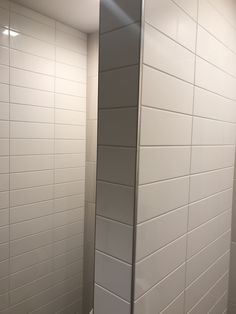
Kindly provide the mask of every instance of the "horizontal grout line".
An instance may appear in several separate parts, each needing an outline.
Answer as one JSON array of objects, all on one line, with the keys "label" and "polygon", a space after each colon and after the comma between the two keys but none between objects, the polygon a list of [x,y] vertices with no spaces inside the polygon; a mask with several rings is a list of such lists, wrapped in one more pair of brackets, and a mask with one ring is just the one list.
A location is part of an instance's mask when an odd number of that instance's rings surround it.
[{"label": "horizontal grout line", "polygon": [[122,301],[122,302],[126,302],[124,303],[131,305],[129,304],[131,303],[126,300],[115,294],[115,293],[101,285],[95,281],[95,285],[102,289],[103,290],[107,291],[108,293],[112,295],[116,298]]},{"label": "horizontal grout line", "polygon": [[129,145],[125,146],[127,145],[116,144],[118,145],[114,144],[109,144],[99,143],[99,137],[98,140],[97,147],[111,148],[115,148],[130,149],[128,148],[132,149],[136,149],[137,147],[135,142],[133,145],[134,146]]},{"label": "horizontal grout line", "polygon": [[147,224],[151,222],[152,221],[157,220],[162,217],[167,216],[172,213],[177,212],[185,208],[186,206],[187,208],[189,204],[188,203],[185,205],[183,205],[167,212],[163,213],[159,215],[144,221],[137,223],[137,227],[139,227]]},{"label": "horizontal grout line", "polygon": [[99,108],[98,113],[100,113],[104,111],[119,111],[123,110],[124,111],[128,109],[132,109],[137,112],[138,110],[138,106],[125,106],[121,107],[103,107]]},{"label": "horizontal grout line", "polygon": [[[85,99],[86,101],[86,95],[84,96],[73,94],[67,94],[65,93],[52,90],[41,89],[28,86],[18,85],[9,83],[5,83],[1,82],[0,85],[4,85],[10,88],[11,87],[16,87],[28,89],[35,91],[39,91],[47,93],[55,94],[56,95],[60,95],[69,96]],[[7,103],[11,102],[9,101],[5,102]]]},{"label": "horizontal grout line", "polygon": [[131,26],[132,25],[141,24],[141,20],[139,19],[140,20],[135,20],[131,21],[128,23],[124,25],[122,25],[113,29],[112,29],[102,32],[100,30],[99,35],[101,38],[102,36],[110,33],[115,32],[120,30]]},{"label": "horizontal grout line", "polygon": [[[232,168],[234,167],[229,167],[225,168],[222,168],[218,170],[213,170],[207,171],[200,173],[194,174],[190,174],[190,173],[175,177],[168,178],[155,181],[152,181],[145,183],[140,184],[137,186],[141,187],[150,185],[159,183],[164,182],[171,180],[173,180],[183,178],[187,178],[187,177],[191,178],[192,176],[196,176],[213,172],[220,172],[220,170],[223,170]],[[192,201],[195,202],[199,200],[194,200],[196,201]],[[217,193],[221,192],[219,191],[217,192],[215,193]],[[203,200],[205,198],[204,196]]]},{"label": "horizontal grout line", "polygon": [[138,67],[139,65],[139,63],[133,63],[131,64],[125,65],[116,67],[103,70],[100,70],[99,68],[99,75],[105,73],[112,72],[118,70],[120,70],[132,67]]},{"label": "horizontal grout line", "polygon": [[[235,145],[234,143],[224,144],[220,143],[212,144],[201,144],[195,143],[197,144],[191,144],[191,142],[188,144],[166,144],[168,145],[162,144],[156,144],[151,145],[149,144],[145,145],[141,144],[139,147],[140,149],[145,148],[178,148],[182,147],[184,148],[191,147],[189,148],[193,147],[193,148],[197,147],[201,148],[202,147],[223,147],[227,146],[235,147]],[[115,146],[109,145],[106,146],[112,147],[114,147]],[[99,145],[101,146],[105,146],[106,145]],[[125,146],[120,146],[123,147]],[[115,147],[117,147],[116,145]]]},{"label": "horizontal grout line", "polygon": [[129,224],[122,222],[121,222],[117,220],[115,220],[111,218],[103,216],[99,214],[96,214],[96,217],[107,221],[115,223],[121,225],[132,228],[134,226]]},{"label": "horizontal grout line", "polygon": [[109,258],[117,261],[127,266],[132,267],[132,263],[128,263],[128,262],[121,259],[117,257],[115,257],[98,249],[96,247],[96,252],[97,252]]},{"label": "horizontal grout line", "polygon": [[[109,220],[113,222],[122,224],[129,227],[133,227],[133,225],[128,223],[126,223],[122,221],[109,217],[102,215],[98,212],[97,211],[96,217],[98,217]],[[86,202],[84,203],[92,204],[92,205],[97,203],[93,202],[89,201],[91,202],[86,201],[88,202]]]},{"label": "horizontal grout line", "polygon": [[[202,116],[198,114],[194,114],[178,111],[173,110],[169,109],[161,108],[162,107],[157,107],[150,105],[146,105],[142,104],[141,107],[164,112],[173,113],[173,114],[187,116],[193,118],[197,118],[209,120],[215,121],[221,123],[226,123],[235,125],[236,123],[236,119],[234,123],[233,121],[222,120],[215,118],[204,116]],[[236,102],[235,100],[235,104],[236,106]]]},{"label": "horizontal grout line", "polygon": [[[51,78],[53,79],[51,80],[57,79],[61,79],[65,81],[81,84],[86,86],[86,80],[85,82],[79,81],[77,81],[70,79],[58,76],[55,74],[49,74],[32,70],[24,67],[14,66],[10,63],[9,65],[5,65],[5,67],[9,68],[9,70],[14,69],[26,72],[37,74]],[[53,82],[54,85],[56,85],[56,82]],[[10,83],[9,85],[15,86],[14,85]],[[55,91],[50,91],[53,93],[55,93]]]},{"label": "horizontal grout line", "polygon": [[97,180],[97,182],[110,184],[115,185],[122,187],[126,187],[132,189],[134,189],[134,184],[132,185],[125,184],[121,183],[111,182],[113,181],[104,180],[98,177]]}]

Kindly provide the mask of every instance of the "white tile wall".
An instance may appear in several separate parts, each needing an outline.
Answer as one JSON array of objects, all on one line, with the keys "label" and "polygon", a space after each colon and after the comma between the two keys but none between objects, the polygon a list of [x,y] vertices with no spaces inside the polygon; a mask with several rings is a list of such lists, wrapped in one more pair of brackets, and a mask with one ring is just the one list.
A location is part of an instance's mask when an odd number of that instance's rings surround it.
[{"label": "white tile wall", "polygon": [[[134,314],[152,313],[181,314],[226,313],[229,270],[229,260],[235,148],[235,118],[236,113],[235,76],[236,52],[235,27],[235,4],[229,1],[197,0],[173,0],[163,1],[145,0],[144,35],[141,83],[140,136],[139,142],[137,204],[136,249],[134,308]],[[231,312],[234,306],[235,287],[232,280],[231,301]]]},{"label": "white tile wall", "polygon": [[[1,27],[0,44],[0,159],[0,205],[0,313],[82,313],[84,206],[85,178],[86,100],[87,36],[78,31],[12,2],[0,0],[0,23]],[[8,27],[10,20],[10,27],[17,31],[18,35],[10,38],[3,34],[4,27]]]}]

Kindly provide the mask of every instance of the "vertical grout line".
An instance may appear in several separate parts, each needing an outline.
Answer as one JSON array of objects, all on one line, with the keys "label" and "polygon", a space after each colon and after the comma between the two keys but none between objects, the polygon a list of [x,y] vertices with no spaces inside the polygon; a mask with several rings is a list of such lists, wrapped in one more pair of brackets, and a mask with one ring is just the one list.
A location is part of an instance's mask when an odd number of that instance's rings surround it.
[{"label": "vertical grout line", "polygon": [[193,136],[193,132],[194,112],[195,99],[196,79],[196,73],[197,53],[198,35],[198,31],[199,23],[198,25],[199,7],[199,0],[197,0],[197,9],[196,30],[195,44],[194,61],[194,76],[193,85],[192,114],[191,121],[192,119],[191,128],[191,132],[190,153],[189,174],[189,179],[188,186],[189,184],[188,197],[188,202],[187,221],[186,242],[185,263],[185,273],[184,294],[184,313],[186,313],[186,298],[187,278],[187,263],[188,257],[187,259],[188,249],[188,240],[189,220],[189,212],[190,200],[191,180],[191,174],[192,162]]},{"label": "vertical grout line", "polygon": [[53,113],[54,111],[53,120],[53,203],[52,218],[51,222],[52,226],[52,264],[53,282],[53,287],[54,285],[55,263],[55,229],[54,225],[55,217],[55,110],[55,95],[56,75],[56,20],[54,20],[54,77],[53,96],[53,109],[54,107]]},{"label": "vertical grout line", "polygon": [[132,257],[132,266],[131,289],[131,314],[134,314],[135,290],[135,285],[136,263],[136,246],[137,224],[137,214],[138,196],[139,174],[139,157],[140,137],[140,133],[141,111],[142,87],[143,79],[143,60],[144,38],[145,16],[145,0],[141,0],[140,7],[140,33],[139,56],[139,65],[138,78],[138,82],[139,88],[138,86],[137,113],[136,136],[136,146],[135,167],[134,190],[134,202],[133,225],[133,234]]},{"label": "vertical grout line", "polygon": [[[8,46],[9,52],[8,50],[9,58],[9,97],[8,101],[9,109],[8,107],[9,113],[9,120],[8,118],[9,124],[9,166],[8,164],[9,170],[9,183],[8,181],[9,187],[8,185],[9,192],[8,199],[9,197],[8,211],[9,209],[8,216],[8,237],[9,235],[8,244],[8,251],[9,256],[8,265],[8,307],[10,307],[10,276],[11,272],[10,256],[10,249],[11,245],[10,238],[10,216],[11,218],[10,209],[11,203],[10,192],[11,180],[10,169],[11,165],[10,160],[11,160],[10,155],[10,143],[11,133],[10,129],[11,124],[10,97],[10,85],[11,81],[10,76],[10,63],[11,65],[10,58],[10,31],[8,33]],[[11,2],[9,2],[8,13],[9,11],[9,24],[8,29],[10,30],[11,22]]]}]

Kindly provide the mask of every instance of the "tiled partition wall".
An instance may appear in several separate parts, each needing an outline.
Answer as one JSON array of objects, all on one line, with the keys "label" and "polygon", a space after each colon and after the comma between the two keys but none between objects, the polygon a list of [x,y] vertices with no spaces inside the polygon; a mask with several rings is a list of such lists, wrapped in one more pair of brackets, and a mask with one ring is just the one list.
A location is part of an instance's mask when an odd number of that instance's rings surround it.
[{"label": "tiled partition wall", "polygon": [[236,178],[234,173],[234,180],[233,199],[232,220],[232,232],[231,253],[230,267],[229,290],[229,298],[228,296],[229,305],[228,314],[232,314],[236,313]]},{"label": "tiled partition wall", "polygon": [[140,51],[140,33],[141,1],[133,0],[129,1],[125,0],[114,1],[102,0],[100,14],[100,51],[99,74],[98,133],[97,180],[96,215],[96,243],[95,266],[95,291],[94,306],[95,314],[131,314],[132,302],[132,277],[133,265],[134,211],[136,172],[136,159],[138,103],[139,75]]},{"label": "tiled partition wall", "polygon": [[84,314],[90,313],[93,307],[94,273],[94,242],[95,220],[95,201],[96,179],[96,164],[97,142],[97,121],[98,99],[98,57],[99,37],[98,33],[88,34],[88,49],[87,84],[87,106],[86,110],[87,114],[86,119],[86,173],[85,180],[86,184],[85,195],[84,239],[84,288],[83,292],[84,298]]},{"label": "tiled partition wall", "polygon": [[135,286],[135,314],[168,313],[178,314],[187,313],[226,313],[227,303],[232,196],[234,165],[236,108],[236,35],[235,24],[236,18],[235,1],[216,0],[193,0],[189,1],[169,0],[145,0],[144,39],[142,69],[142,88],[139,151],[139,180],[138,195]]},{"label": "tiled partition wall", "polygon": [[0,209],[0,314],[53,313],[81,313],[82,295],[84,190],[85,184],[85,133],[87,40],[86,35],[28,9],[7,1],[0,0],[0,101],[0,155]]},{"label": "tiled partition wall", "polygon": [[[112,31],[100,35],[101,53],[100,58],[98,180],[97,209],[95,314],[121,313],[148,314],[158,313],[167,314],[183,314],[226,313],[227,301],[230,243],[232,196],[234,165],[236,109],[236,59],[235,2],[228,0],[144,0],[142,50],[140,60],[140,74],[139,119],[131,114],[133,109],[119,109],[133,104],[121,88],[124,84],[128,92],[132,91],[137,77],[124,77],[120,73],[127,70],[128,59],[132,61],[132,50],[124,51],[131,42],[127,30],[135,25],[121,27],[114,22],[114,15],[124,20],[130,16],[130,7],[137,7],[137,1],[131,1],[126,6],[124,1],[116,0],[108,12],[105,0],[100,10],[110,14],[106,20]],[[135,150],[134,132],[136,126],[138,133],[137,176],[138,182],[134,183]],[[136,195],[128,194],[128,189],[134,188]],[[132,244],[134,249],[132,260],[130,255]],[[133,243],[131,232],[136,237]],[[130,289],[130,280],[135,285]]]}]

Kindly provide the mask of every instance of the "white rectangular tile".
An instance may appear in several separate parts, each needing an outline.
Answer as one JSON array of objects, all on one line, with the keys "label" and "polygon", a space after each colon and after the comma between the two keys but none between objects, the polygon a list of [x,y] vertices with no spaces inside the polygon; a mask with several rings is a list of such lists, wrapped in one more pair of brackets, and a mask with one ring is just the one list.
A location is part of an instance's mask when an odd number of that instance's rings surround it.
[{"label": "white rectangular tile", "polygon": [[85,140],[64,140],[57,139],[56,141],[55,139],[55,154],[62,154],[71,153],[76,154],[81,153],[85,153]]},{"label": "white rectangular tile", "polygon": [[140,169],[139,174],[139,184],[149,183],[165,179],[168,179],[187,175],[189,171],[190,155],[190,147],[140,147],[140,156],[139,165]]},{"label": "white rectangular tile", "polygon": [[68,50],[60,47],[56,47],[56,62],[64,63],[70,65],[78,67],[82,69],[86,69],[87,58],[86,56],[73,51]]},{"label": "white rectangular tile", "polygon": [[194,112],[195,115],[219,120],[223,121],[234,122],[236,121],[236,114],[235,101],[227,99],[214,93],[205,90],[197,87],[195,89]]},{"label": "white rectangular tile", "polygon": [[133,196],[134,190],[132,187],[128,187],[109,183],[101,182],[97,182],[97,197],[96,201],[97,205],[97,214],[107,218],[113,219],[124,223],[132,225],[133,221],[134,209],[134,203]]},{"label": "white rectangular tile", "polygon": [[10,46],[11,48],[38,56],[46,58],[52,60],[54,60],[55,50],[54,46],[50,43],[45,42],[33,37],[29,36],[25,34],[20,34],[19,36],[11,37],[10,40]]},{"label": "white rectangular tile", "polygon": [[0,65],[0,83],[7,84],[9,84],[9,67],[5,65]]},{"label": "white rectangular tile", "polygon": [[47,76],[45,75],[27,71],[14,68],[10,68],[10,84],[18,86],[26,87],[31,88],[38,89],[46,91],[54,91],[54,81],[53,77]]},{"label": "white rectangular tile", "polygon": [[199,27],[198,30],[198,37],[197,54],[201,57],[213,64],[224,70],[230,74],[234,76],[236,75],[236,71],[235,69],[236,63],[235,54],[230,50],[223,44],[218,40],[201,27]]},{"label": "white rectangular tile", "polygon": [[219,278],[226,272],[228,268],[229,259],[229,255],[227,252],[224,256],[217,260],[213,266],[212,266],[190,286],[187,288],[186,293],[186,305],[185,309],[188,311],[192,308],[209,289],[213,285],[214,285]]},{"label": "white rectangular tile", "polygon": [[116,68],[122,67],[124,66],[137,64],[139,61],[139,54],[140,46],[139,48],[140,33],[141,29],[139,23],[134,23],[119,29],[101,35],[100,40],[100,57],[101,55],[100,64],[100,69],[103,71]]},{"label": "white rectangular tile", "polygon": [[53,140],[41,139],[14,139],[10,141],[10,154],[13,156],[22,155],[20,156],[27,155],[44,155],[53,154]]},{"label": "white rectangular tile", "polygon": [[10,17],[11,21],[11,27],[17,31],[45,41],[50,42],[54,42],[55,31],[54,27],[49,26],[33,20],[32,19],[22,15],[14,13],[11,13]]},{"label": "white rectangular tile", "polygon": [[134,302],[134,314],[150,314],[155,313],[156,310],[160,312],[166,308],[184,289],[184,279],[185,267],[181,265],[178,269],[170,274],[158,284],[148,291],[144,296]]},{"label": "white rectangular tile", "polygon": [[197,56],[196,63],[196,85],[203,88],[216,93],[225,97],[227,97],[231,99],[236,100],[236,92],[235,90],[236,78],[234,78],[228,74],[211,64],[198,57]]},{"label": "white rectangular tile", "polygon": [[231,188],[227,190],[203,199],[199,201],[193,203],[189,205],[189,230],[191,230],[206,222],[211,219],[220,214],[224,211],[231,208],[232,206],[232,202],[233,192]]},{"label": "white rectangular tile", "polygon": [[228,210],[223,213],[215,218],[195,229],[188,234],[188,250],[187,254],[188,258],[189,258],[200,251],[202,249],[208,245],[218,237],[230,229],[231,223],[231,210]]},{"label": "white rectangular tile", "polygon": [[223,145],[225,146],[196,146],[192,148],[191,174],[192,173],[197,173],[207,171],[234,166],[234,162],[235,148],[234,146],[227,146]]},{"label": "white rectangular tile", "polygon": [[68,33],[62,32],[61,31],[57,29],[56,32],[56,45],[62,47],[63,47],[69,50],[75,51],[82,54],[86,55],[87,53],[87,43],[86,39],[81,38],[77,36],[73,36],[73,35]]},{"label": "white rectangular tile", "polygon": [[[145,107],[142,107],[141,113],[140,132],[140,145],[190,145],[191,139],[191,135],[192,119],[190,116],[168,112],[163,110],[159,110]],[[165,134],[165,136],[162,135]]]},{"label": "white rectangular tile", "polygon": [[[158,216],[172,210],[183,206],[188,203],[189,181],[188,177],[184,177],[182,178],[174,179],[156,183],[139,186],[138,194],[138,198],[137,219],[138,223]],[[168,196],[171,195],[171,197]]]},{"label": "white rectangular tile", "polygon": [[10,106],[10,110],[11,120],[15,121],[34,122],[38,122],[53,123],[54,119],[54,112],[53,108],[47,108],[32,106],[15,104],[11,104]]},{"label": "white rectangular tile", "polygon": [[[145,25],[144,46],[144,63],[151,66],[170,74],[192,83],[194,75],[194,54],[177,43],[167,37],[154,28],[147,24]],[[163,50],[165,52],[163,55]]]},{"label": "white rectangular tile", "polygon": [[110,313],[111,312],[114,314],[118,314],[122,313],[124,314],[128,314],[130,313],[131,305],[127,302],[118,297],[114,294],[108,291],[97,285],[95,285],[95,287],[94,306],[96,310],[96,314]]},{"label": "white rectangular tile", "polygon": [[9,26],[9,10],[6,9],[8,8],[5,8],[1,7],[0,10],[0,26],[7,27]]},{"label": "white rectangular tile", "polygon": [[73,66],[60,63],[56,63],[56,77],[63,78],[69,80],[85,83],[86,83],[86,71],[87,70],[76,67]]},{"label": "white rectangular tile", "polygon": [[52,139],[54,135],[54,125],[52,124],[42,123],[34,123],[26,122],[28,123],[22,122],[13,122],[13,120],[10,124],[11,139],[21,138],[23,139],[27,139],[31,138],[36,139]]},{"label": "white rectangular tile", "polygon": [[[132,260],[132,253],[133,231],[133,227],[114,221],[97,216],[96,227],[96,249],[100,251],[122,260],[131,264]],[[109,241],[105,240],[109,238]]]},{"label": "white rectangular tile", "polygon": [[[143,64],[143,72],[142,95],[142,105],[173,111],[186,113],[190,114],[192,113],[193,99],[193,87],[192,85],[172,76],[147,66]],[[171,93],[169,92],[171,89]]]},{"label": "white rectangular tile", "polygon": [[136,252],[136,260],[138,261],[152,253],[181,236],[186,233],[187,227],[187,214],[188,210],[187,206],[182,208],[163,215],[159,217],[143,223],[139,224],[137,228],[136,243],[137,243]]},{"label": "white rectangular tile", "polygon": [[63,79],[59,78],[56,78],[55,83],[55,92],[79,97],[85,97],[86,95],[86,84],[84,83],[76,82]]},{"label": "white rectangular tile", "polygon": [[[153,0],[149,0],[145,6],[145,21],[165,34],[189,49],[193,51],[195,50],[196,30],[196,23],[181,9],[171,0],[166,1],[166,0],[157,1]],[[169,19],[172,23],[168,23]]]},{"label": "white rectangular tile", "polygon": [[190,0],[192,1],[186,0],[174,0],[174,2],[178,5],[188,14],[193,18],[196,20],[197,18],[198,5],[198,1],[196,0]]},{"label": "white rectangular tile", "polygon": [[5,102],[0,102],[0,120],[9,120],[9,104]]},{"label": "white rectangular tile", "polygon": [[53,170],[43,170],[45,171],[28,172],[18,173],[14,173],[10,175],[10,185],[11,189],[17,189],[28,188],[36,186],[49,185],[53,184]]},{"label": "white rectangular tile", "polygon": [[11,207],[13,206],[17,206],[31,203],[43,201],[52,199],[53,197],[53,187],[51,184],[50,186],[46,186],[36,187],[18,190],[14,190],[10,192],[10,202]]},{"label": "white rectangular tile", "polygon": [[227,189],[231,188],[233,184],[233,168],[227,168],[225,169],[212,171],[200,174],[194,175],[191,176],[190,187],[190,202],[193,202],[209,196]]},{"label": "white rectangular tile", "polygon": [[85,112],[86,108],[86,98],[84,97],[80,97],[69,95],[59,94],[55,94],[55,108],[71,110],[77,111],[81,111]]},{"label": "white rectangular tile", "polygon": [[227,290],[228,286],[228,274],[224,274],[217,282],[209,291],[200,301],[200,302],[195,305],[190,311],[189,313],[192,314],[196,314],[209,311],[212,306],[212,304],[215,304],[222,294]]},{"label": "white rectangular tile", "polygon": [[164,278],[175,269],[179,267],[185,260],[186,244],[186,238],[185,236],[175,241],[154,253],[143,260],[137,263],[135,267],[135,297],[136,299],[140,297],[151,288]]},{"label": "white rectangular tile", "polygon": [[236,132],[236,128],[234,124],[225,122],[217,121],[209,119],[201,118],[194,117],[193,122],[193,137],[192,141],[193,145],[217,145],[234,144],[235,142]]},{"label": "white rectangular tile", "polygon": [[10,86],[10,99],[11,103],[27,105],[30,105],[44,107],[53,107],[54,105],[54,93],[50,92],[22,87],[14,86]]},{"label": "white rectangular tile", "polygon": [[85,112],[68,110],[58,109],[56,109],[55,112],[55,123],[58,124],[78,125],[85,125],[86,121],[86,116]]},{"label": "white rectangular tile", "polygon": [[1,84],[0,82],[0,100],[3,102],[9,102],[9,85],[5,84]]},{"label": "white rectangular tile", "polygon": [[13,67],[19,68],[21,69],[35,72],[53,76],[54,74],[54,62],[37,56],[30,55],[30,54],[11,49],[10,54],[10,65]]},{"label": "white rectangular tile", "polygon": [[12,156],[11,159],[11,172],[31,171],[53,169],[53,156],[51,155],[37,155],[33,156]]},{"label": "white rectangular tile", "polygon": [[9,65],[9,48],[0,46],[0,64],[3,65]]},{"label": "white rectangular tile", "polygon": [[107,289],[128,302],[131,302],[131,286],[132,266],[128,264],[122,262],[114,258],[104,254],[97,251],[95,259],[95,283]]},{"label": "white rectangular tile", "polygon": [[227,232],[221,237],[217,239],[207,247],[188,261],[186,266],[187,272],[187,286],[203,273],[219,258],[224,254],[230,249],[230,232]]},{"label": "white rectangular tile", "polygon": [[53,200],[47,200],[49,201],[44,201],[32,204],[13,207],[11,207],[10,212],[10,220],[11,224],[12,224],[23,221],[45,216],[52,214],[53,214]]}]

